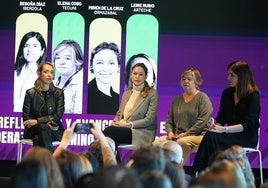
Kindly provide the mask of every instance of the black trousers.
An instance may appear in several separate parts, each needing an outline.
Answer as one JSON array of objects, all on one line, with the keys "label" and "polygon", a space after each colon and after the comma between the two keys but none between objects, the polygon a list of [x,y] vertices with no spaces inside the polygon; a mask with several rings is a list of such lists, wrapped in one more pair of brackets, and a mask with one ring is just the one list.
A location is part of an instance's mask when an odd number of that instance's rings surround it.
[{"label": "black trousers", "polygon": [[121,144],[131,144],[132,142],[132,132],[130,128],[121,127],[113,126],[108,126],[103,132],[106,137],[109,137],[115,141],[116,148],[117,150],[117,146]]},{"label": "black trousers", "polygon": [[53,152],[53,148],[52,141],[54,141],[54,139],[52,137],[52,131],[49,127],[44,124],[39,124],[35,125],[30,128],[25,128],[24,130],[24,134],[23,138],[33,139],[33,146],[37,146],[44,147],[48,149]]},{"label": "black trousers", "polygon": [[192,171],[189,175],[194,175],[196,171],[200,172],[206,168],[208,167],[211,158],[216,153],[214,152],[222,151],[228,148],[233,145],[239,145],[243,147],[255,147],[257,143],[257,141],[256,136],[252,136],[247,134],[243,132],[233,133],[225,134],[227,133],[217,133],[208,131],[204,136],[200,144],[196,155],[195,158],[193,166]]}]

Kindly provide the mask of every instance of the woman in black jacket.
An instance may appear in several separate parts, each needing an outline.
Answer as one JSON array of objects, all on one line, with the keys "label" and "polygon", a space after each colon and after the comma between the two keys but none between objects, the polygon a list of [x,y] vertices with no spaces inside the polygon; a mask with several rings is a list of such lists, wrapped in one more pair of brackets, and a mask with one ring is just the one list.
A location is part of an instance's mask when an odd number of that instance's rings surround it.
[{"label": "woman in black jacket", "polygon": [[24,138],[28,138],[33,139],[33,145],[45,147],[53,151],[52,141],[60,141],[64,130],[61,120],[62,116],[64,112],[64,95],[63,90],[58,88],[54,86],[52,82],[54,75],[54,66],[49,62],[44,62],[39,65],[37,71],[38,77],[33,88],[31,88],[26,91],[23,108],[23,123],[25,127],[24,132]]}]

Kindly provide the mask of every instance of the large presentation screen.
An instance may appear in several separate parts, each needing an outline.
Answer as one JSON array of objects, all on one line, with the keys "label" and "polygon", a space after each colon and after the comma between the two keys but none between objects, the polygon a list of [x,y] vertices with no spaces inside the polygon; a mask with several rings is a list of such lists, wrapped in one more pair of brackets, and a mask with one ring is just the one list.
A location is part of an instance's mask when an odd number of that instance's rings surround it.
[{"label": "large presentation screen", "polygon": [[[261,92],[261,130],[260,149],[262,150],[264,166],[268,169],[268,143],[265,139],[268,133],[268,75],[268,14],[263,5],[256,3],[247,3],[243,1],[229,2],[205,2],[172,0],[164,1],[158,0],[134,1],[119,0],[115,1],[105,0],[68,0],[62,1],[54,0],[47,1],[11,0],[4,3],[0,15],[0,97],[0,160],[16,160],[18,140],[23,136],[22,108],[26,90],[34,86],[37,76],[36,72],[38,64],[43,61],[50,61],[55,67],[54,85],[64,90],[65,98],[65,110],[62,120],[65,129],[75,121],[85,122],[94,121],[103,129],[110,125],[118,109],[124,90],[129,87],[130,82],[129,77],[131,68],[138,60],[145,63],[148,70],[147,82],[159,92],[159,104],[157,114],[157,137],[166,134],[164,125],[172,99],[183,92],[180,83],[181,73],[186,69],[192,67],[198,68],[203,78],[203,83],[199,89],[208,94],[213,106],[213,117],[217,116],[221,93],[228,86],[227,69],[228,64],[236,60],[246,61],[250,66],[253,72],[255,80]],[[77,134],[68,147],[75,151],[86,150],[89,144],[96,138],[91,134]],[[107,64],[104,59],[112,55],[108,53],[96,54],[101,48],[108,47],[114,50],[113,59]],[[102,91],[103,88],[96,80],[109,85],[113,94],[108,99]],[[257,156],[249,156],[253,165],[257,164]]]}]

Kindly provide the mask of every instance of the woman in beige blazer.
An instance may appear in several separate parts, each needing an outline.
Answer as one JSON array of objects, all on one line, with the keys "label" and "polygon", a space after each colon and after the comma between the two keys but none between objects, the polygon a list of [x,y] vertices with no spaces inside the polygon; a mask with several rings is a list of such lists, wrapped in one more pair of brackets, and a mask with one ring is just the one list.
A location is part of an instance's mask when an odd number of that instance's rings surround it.
[{"label": "woman in beige blazer", "polygon": [[124,92],[120,106],[112,123],[111,126],[107,127],[104,131],[105,136],[112,138],[115,142],[117,147],[120,144],[133,144],[138,147],[143,146],[149,146],[154,139],[157,126],[156,116],[158,104],[158,94],[156,90],[150,87],[146,81],[147,76],[148,72],[147,67],[142,63],[138,63],[132,67],[131,76],[132,86]]}]

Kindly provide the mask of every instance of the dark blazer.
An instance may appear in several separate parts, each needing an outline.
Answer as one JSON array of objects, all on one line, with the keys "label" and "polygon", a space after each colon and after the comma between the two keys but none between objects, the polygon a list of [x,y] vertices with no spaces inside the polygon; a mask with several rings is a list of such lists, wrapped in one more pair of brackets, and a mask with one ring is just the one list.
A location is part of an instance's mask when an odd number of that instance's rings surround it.
[{"label": "dark blazer", "polygon": [[[136,102],[131,115],[127,118],[127,122],[131,122],[133,123],[132,132],[132,144],[134,144],[138,146],[149,146],[154,139],[157,126],[156,116],[158,105],[158,94],[156,90],[155,89],[151,89],[151,90],[147,97],[143,98],[141,98]],[[119,121],[123,118],[123,114],[126,104],[130,97],[132,93],[132,89],[127,89],[124,93],[122,97],[122,100],[119,108],[114,119],[115,121]]]}]

